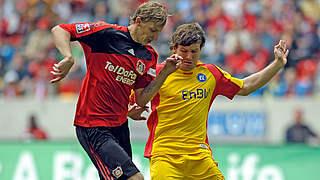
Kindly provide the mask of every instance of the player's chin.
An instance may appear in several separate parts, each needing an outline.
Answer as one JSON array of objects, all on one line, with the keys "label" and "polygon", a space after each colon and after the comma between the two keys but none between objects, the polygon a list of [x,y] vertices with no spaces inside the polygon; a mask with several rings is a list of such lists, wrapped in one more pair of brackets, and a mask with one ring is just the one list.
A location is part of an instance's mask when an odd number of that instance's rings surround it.
[{"label": "player's chin", "polygon": [[187,68],[191,68],[195,65],[191,62],[187,62],[183,61],[182,63],[182,67],[183,66]]},{"label": "player's chin", "polygon": [[180,69],[187,71],[189,71],[193,69],[194,67],[193,66],[189,66],[188,64],[188,66],[182,65],[181,64]]}]

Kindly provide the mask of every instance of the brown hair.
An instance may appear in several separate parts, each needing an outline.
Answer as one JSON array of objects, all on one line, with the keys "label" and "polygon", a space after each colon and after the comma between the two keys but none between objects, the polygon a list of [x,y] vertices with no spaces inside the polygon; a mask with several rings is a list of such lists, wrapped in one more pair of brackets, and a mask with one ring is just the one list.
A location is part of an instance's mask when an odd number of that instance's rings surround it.
[{"label": "brown hair", "polygon": [[202,28],[199,24],[194,22],[195,23],[184,24],[180,25],[173,34],[170,43],[170,50],[172,50],[178,46],[178,45],[189,46],[192,44],[196,43],[200,43],[200,47],[201,49],[204,45],[206,40],[205,35],[205,34]]},{"label": "brown hair", "polygon": [[167,20],[168,15],[167,10],[164,5],[158,2],[149,1],[142,4],[138,7],[133,15],[133,16],[130,17],[130,24],[133,24],[138,16],[139,17],[140,17],[143,23],[144,22],[153,22],[160,23],[163,25],[165,25]]}]

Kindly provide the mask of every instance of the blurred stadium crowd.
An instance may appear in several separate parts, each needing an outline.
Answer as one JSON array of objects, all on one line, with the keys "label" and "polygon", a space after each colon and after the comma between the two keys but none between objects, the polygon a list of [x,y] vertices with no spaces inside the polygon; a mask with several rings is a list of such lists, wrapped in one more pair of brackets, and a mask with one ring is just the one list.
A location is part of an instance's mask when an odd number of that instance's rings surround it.
[{"label": "blurred stadium crowd", "polygon": [[[293,97],[320,96],[320,67],[319,63],[320,49],[320,0],[170,0],[162,2],[166,4],[171,15],[165,28],[161,34],[158,41],[153,43],[160,56],[159,63],[169,55],[168,39],[178,25],[188,22],[197,21],[205,28],[207,36],[207,42],[202,52],[201,61],[215,64],[237,77],[244,77],[265,67],[273,58],[273,46],[280,39],[284,39],[288,42],[290,50],[287,67],[270,84],[254,93],[252,97]],[[31,96],[41,99],[51,96],[75,95],[79,90],[81,83],[86,71],[82,50],[78,43],[72,43],[73,54],[76,62],[70,74],[61,82],[52,86],[49,81],[52,77],[50,73],[52,65],[62,58],[55,48],[50,33],[50,29],[57,24],[64,23],[104,21],[128,26],[130,13],[134,11],[137,5],[146,0],[11,0],[0,0],[0,96],[8,98]]]}]

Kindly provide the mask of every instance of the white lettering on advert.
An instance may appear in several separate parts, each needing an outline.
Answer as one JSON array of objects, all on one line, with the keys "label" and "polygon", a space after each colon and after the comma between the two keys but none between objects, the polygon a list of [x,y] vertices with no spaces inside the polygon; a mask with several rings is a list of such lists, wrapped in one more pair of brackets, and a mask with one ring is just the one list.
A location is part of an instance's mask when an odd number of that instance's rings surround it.
[{"label": "white lettering on advert", "polygon": [[121,82],[125,84],[132,85],[134,83],[137,76],[134,72],[133,70],[126,70],[125,68],[118,65],[116,66],[111,63],[112,62],[107,61],[106,64],[105,69],[111,72],[116,73],[116,81],[117,81]]}]

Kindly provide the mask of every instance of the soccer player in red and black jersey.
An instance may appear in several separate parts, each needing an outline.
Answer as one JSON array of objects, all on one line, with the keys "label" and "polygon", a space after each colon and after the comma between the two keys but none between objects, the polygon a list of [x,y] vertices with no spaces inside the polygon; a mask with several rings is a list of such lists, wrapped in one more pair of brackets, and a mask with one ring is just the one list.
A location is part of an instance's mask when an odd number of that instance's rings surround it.
[{"label": "soccer player in red and black jersey", "polygon": [[158,56],[156,52],[149,44],[152,40],[157,40],[159,33],[163,28],[167,20],[167,10],[161,3],[155,2],[147,2],[140,5],[131,18],[129,26],[112,25],[104,22],[88,23],[60,24],[53,28],[52,31],[54,42],[57,48],[64,57],[59,63],[54,65],[51,73],[56,76],[51,82],[53,83],[59,81],[65,77],[74,63],[70,46],[70,41],[79,41],[85,54],[87,68],[87,72],[81,88],[77,105],[74,123],[76,130],[78,140],[87,153],[97,169],[99,173],[100,179],[127,179],[134,180],[143,179],[143,177],[132,161],[132,156],[127,117],[129,98],[132,88],[135,92],[135,101],[140,107],[144,107],[147,102],[155,95],[169,74],[175,71],[179,68],[179,64],[181,57],[174,55],[167,58],[165,66],[161,72],[155,78],[155,68]]}]

